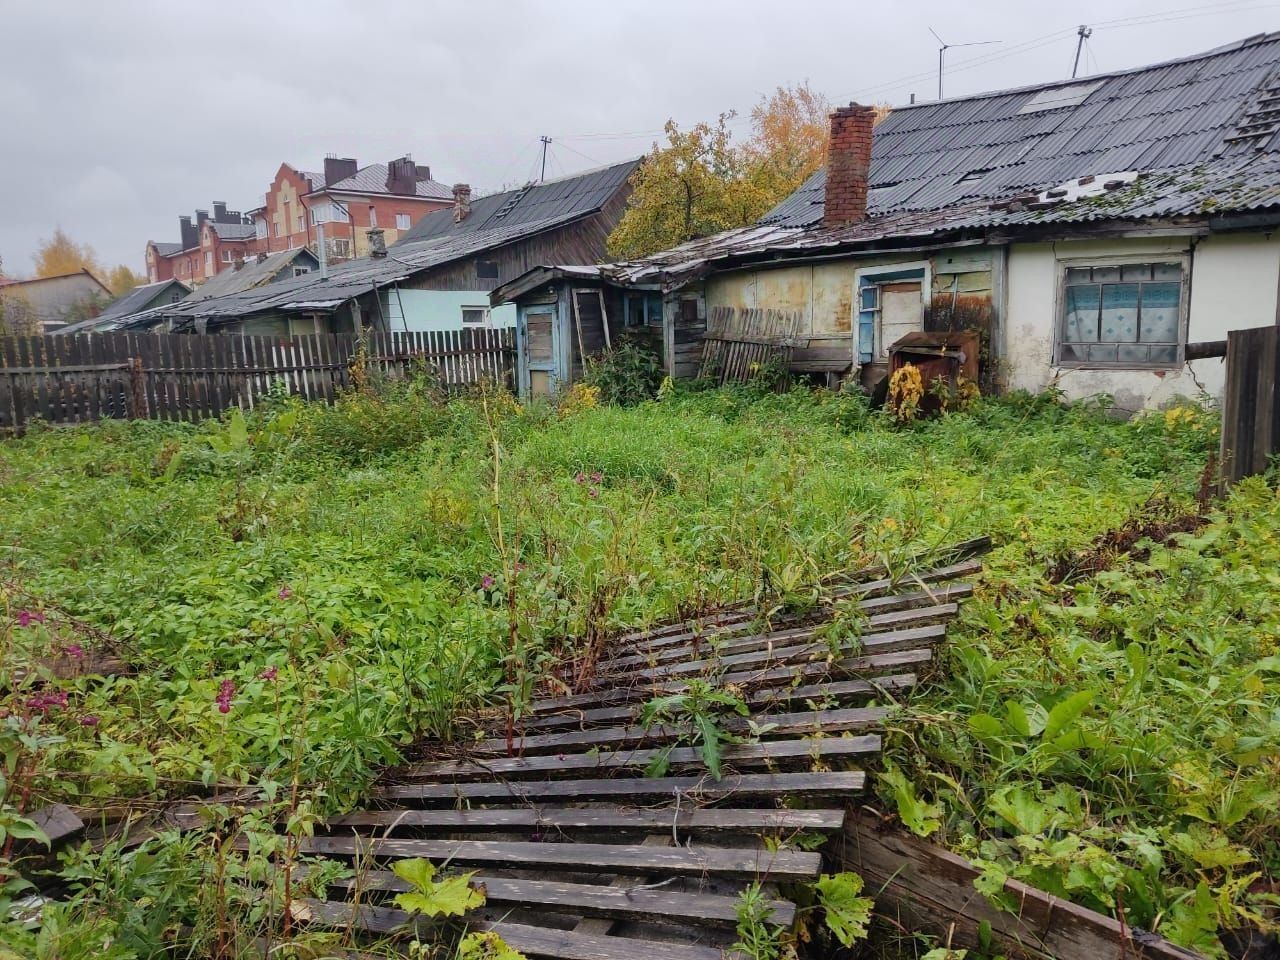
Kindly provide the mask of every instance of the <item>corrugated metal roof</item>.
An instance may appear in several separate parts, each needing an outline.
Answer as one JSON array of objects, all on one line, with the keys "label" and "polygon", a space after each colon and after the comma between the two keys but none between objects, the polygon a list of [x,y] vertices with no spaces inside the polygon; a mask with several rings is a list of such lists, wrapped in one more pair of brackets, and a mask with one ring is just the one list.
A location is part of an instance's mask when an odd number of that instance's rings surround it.
[{"label": "corrugated metal roof", "polygon": [[319,264],[316,256],[307,246],[271,253],[261,263],[254,259],[247,260],[241,269],[224,270],[197,287],[187,300],[192,303],[241,292],[269,283],[280,273],[297,262],[314,269]]},{"label": "corrugated metal roof", "polygon": [[[184,299],[192,289],[177,278],[138,286],[108,305],[97,317],[76,326],[108,329],[111,324],[145,308],[157,297],[165,293],[168,288],[176,286]],[[76,332],[67,327],[61,332]]]},{"label": "corrugated metal roof", "polygon": [[424,216],[395,247],[438,237],[455,236],[522,224],[532,224],[568,216],[580,216],[596,212],[623,187],[641,160],[635,159],[564,178],[528,185],[518,189],[472,199],[470,215],[455,224],[453,208],[431,212]]},{"label": "corrugated metal roof", "polygon": [[[873,218],[901,212],[945,209],[976,195],[999,196],[994,188],[1045,189],[1072,178],[1136,168],[1153,173],[1214,162],[1216,157],[1241,153],[1227,142],[1261,91],[1280,77],[1280,34],[1266,34],[1187,58],[1103,76],[909,106],[892,111],[875,129],[869,184],[869,214]],[[800,228],[821,221],[826,171],[820,171],[761,220],[766,224]],[[1081,94],[1080,83],[1097,85],[1077,103],[1021,114],[1028,104],[1068,92]],[[963,178],[975,170],[988,170],[979,185]],[[1255,153],[1258,146],[1249,142],[1246,152]]]}]

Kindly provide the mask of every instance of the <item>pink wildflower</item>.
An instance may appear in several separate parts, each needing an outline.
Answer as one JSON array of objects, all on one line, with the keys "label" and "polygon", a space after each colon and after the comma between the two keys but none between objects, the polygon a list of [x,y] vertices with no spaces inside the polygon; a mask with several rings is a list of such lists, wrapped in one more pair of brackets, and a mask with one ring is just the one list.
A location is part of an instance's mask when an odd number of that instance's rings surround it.
[{"label": "pink wildflower", "polygon": [[495,580],[493,576],[486,574],[482,579],[481,584],[483,589],[487,590],[492,588],[495,584]]},{"label": "pink wildflower", "polygon": [[45,616],[40,611],[24,610],[18,610],[16,617],[18,625],[24,628],[29,627],[34,623],[45,623]]},{"label": "pink wildflower", "polygon": [[69,644],[64,649],[66,654],[75,658],[80,658],[84,656],[84,650],[79,644]]},{"label": "pink wildflower", "polygon": [[597,488],[593,487],[588,489],[588,496],[594,499],[598,497],[598,492]]},{"label": "pink wildflower", "polygon": [[53,708],[66,708],[68,701],[67,692],[58,690],[39,693],[27,699],[26,706],[30,711],[46,714]]},{"label": "pink wildflower", "polygon": [[235,694],[236,686],[233,680],[229,679],[225,679],[220,683],[218,695],[215,700],[216,705],[219,712],[225,714],[229,713],[231,709],[231,702]]},{"label": "pink wildflower", "polygon": [[286,585],[281,587],[277,595],[281,601],[287,600],[293,596],[291,589]]},{"label": "pink wildflower", "polygon": [[587,479],[586,473],[580,471],[576,473],[575,478],[575,483],[581,484],[585,483]]},{"label": "pink wildflower", "polygon": [[79,722],[82,726],[89,727],[96,727],[100,722],[99,717],[91,714],[82,717]]},{"label": "pink wildflower", "polygon": [[259,678],[269,681],[275,681],[278,676],[278,668],[275,666],[270,666],[262,671]]},{"label": "pink wildflower", "polygon": [[598,484],[603,480],[604,475],[601,471],[596,471],[591,474],[591,479],[593,483]]}]

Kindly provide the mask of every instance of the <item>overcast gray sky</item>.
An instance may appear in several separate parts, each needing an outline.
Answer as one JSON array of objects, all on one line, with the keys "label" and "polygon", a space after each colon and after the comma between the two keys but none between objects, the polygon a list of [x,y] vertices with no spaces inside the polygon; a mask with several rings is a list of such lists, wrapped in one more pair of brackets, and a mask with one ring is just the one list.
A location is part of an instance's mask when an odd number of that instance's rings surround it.
[{"label": "overcast gray sky", "polygon": [[179,4],[163,0],[0,0],[0,254],[9,273],[29,273],[36,244],[57,226],[93,246],[106,265],[123,262],[141,272],[145,242],[177,240],[177,217],[216,199],[245,210],[257,204],[282,160],[305,169],[319,168],[326,153],[355,157],[363,164],[410,153],[444,183],[467,181],[483,192],[536,176],[540,134],[552,136],[548,177],[641,154],[671,116],[684,125],[736,108],[743,133],[745,115],[763,92],[805,79],[834,101],[892,102],[936,97],[937,46],[929,26],[949,42],[1001,41],[948,51],[947,97],[1069,77],[1080,22],[1094,25],[1080,73],[1106,72],[1193,53],[1280,26],[1280,3],[1257,0],[1082,0],[1074,5],[990,0],[901,0],[863,4],[854,0],[536,2],[532,0],[451,2],[254,0]]}]

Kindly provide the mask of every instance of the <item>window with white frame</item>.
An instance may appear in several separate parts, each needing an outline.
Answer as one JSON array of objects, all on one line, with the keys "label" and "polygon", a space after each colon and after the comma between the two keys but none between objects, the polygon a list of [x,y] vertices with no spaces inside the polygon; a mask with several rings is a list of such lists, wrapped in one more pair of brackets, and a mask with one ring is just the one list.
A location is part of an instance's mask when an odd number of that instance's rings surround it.
[{"label": "window with white frame", "polygon": [[312,223],[317,224],[333,222],[348,222],[349,218],[347,209],[341,204],[336,202],[330,202],[318,203],[311,208]]},{"label": "window with white frame", "polygon": [[481,306],[462,306],[462,322],[464,327],[482,327],[488,325],[489,315],[489,308]]},{"label": "window with white frame", "polygon": [[404,231],[410,229],[410,215],[406,213],[396,213],[396,229],[399,231]]},{"label": "window with white frame", "polygon": [[295,219],[295,228],[297,232],[301,232],[306,229],[305,216],[303,213],[298,213]]},{"label": "window with white frame", "polygon": [[228,248],[221,251],[221,261],[228,264],[233,262],[233,254],[231,249]]},{"label": "window with white frame", "polygon": [[255,220],[255,236],[259,239],[264,239],[267,235],[267,225],[266,221],[262,219]]},{"label": "window with white frame", "polygon": [[371,205],[368,209],[369,211],[369,226],[372,228],[377,226],[377,212],[375,207]]},{"label": "window with white frame", "polygon": [[347,238],[331,238],[326,241],[328,249],[328,256],[332,259],[349,259],[351,256],[351,241]]},{"label": "window with white frame", "polygon": [[301,276],[311,272],[310,267],[304,266],[294,266],[292,275],[295,277]]},{"label": "window with white frame", "polygon": [[208,275],[212,275],[214,271],[214,255],[212,250],[206,252],[205,257],[205,273]]},{"label": "window with white frame", "polygon": [[1059,320],[1057,362],[1064,366],[1167,367],[1179,364],[1184,340],[1187,301],[1184,262],[1180,259],[1114,263],[1063,263],[1061,308]]}]

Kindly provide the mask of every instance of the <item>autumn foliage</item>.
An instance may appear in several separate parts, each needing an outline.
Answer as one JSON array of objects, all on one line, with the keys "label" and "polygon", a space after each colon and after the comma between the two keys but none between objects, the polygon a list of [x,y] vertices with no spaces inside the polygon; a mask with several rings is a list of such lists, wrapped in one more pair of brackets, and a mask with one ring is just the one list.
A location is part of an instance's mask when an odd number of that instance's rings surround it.
[{"label": "autumn foliage", "polygon": [[[633,192],[626,212],[608,240],[609,256],[619,259],[637,258],[708,234],[752,224],[792,192],[825,163],[831,104],[805,82],[764,95],[750,113],[751,135],[745,142],[735,144],[730,126],[734,112],[722,113],[714,123],[702,122],[684,131],[672,120],[665,125],[666,144],[656,144],[632,178]],[[889,112],[886,106],[876,107],[877,121]]]}]

